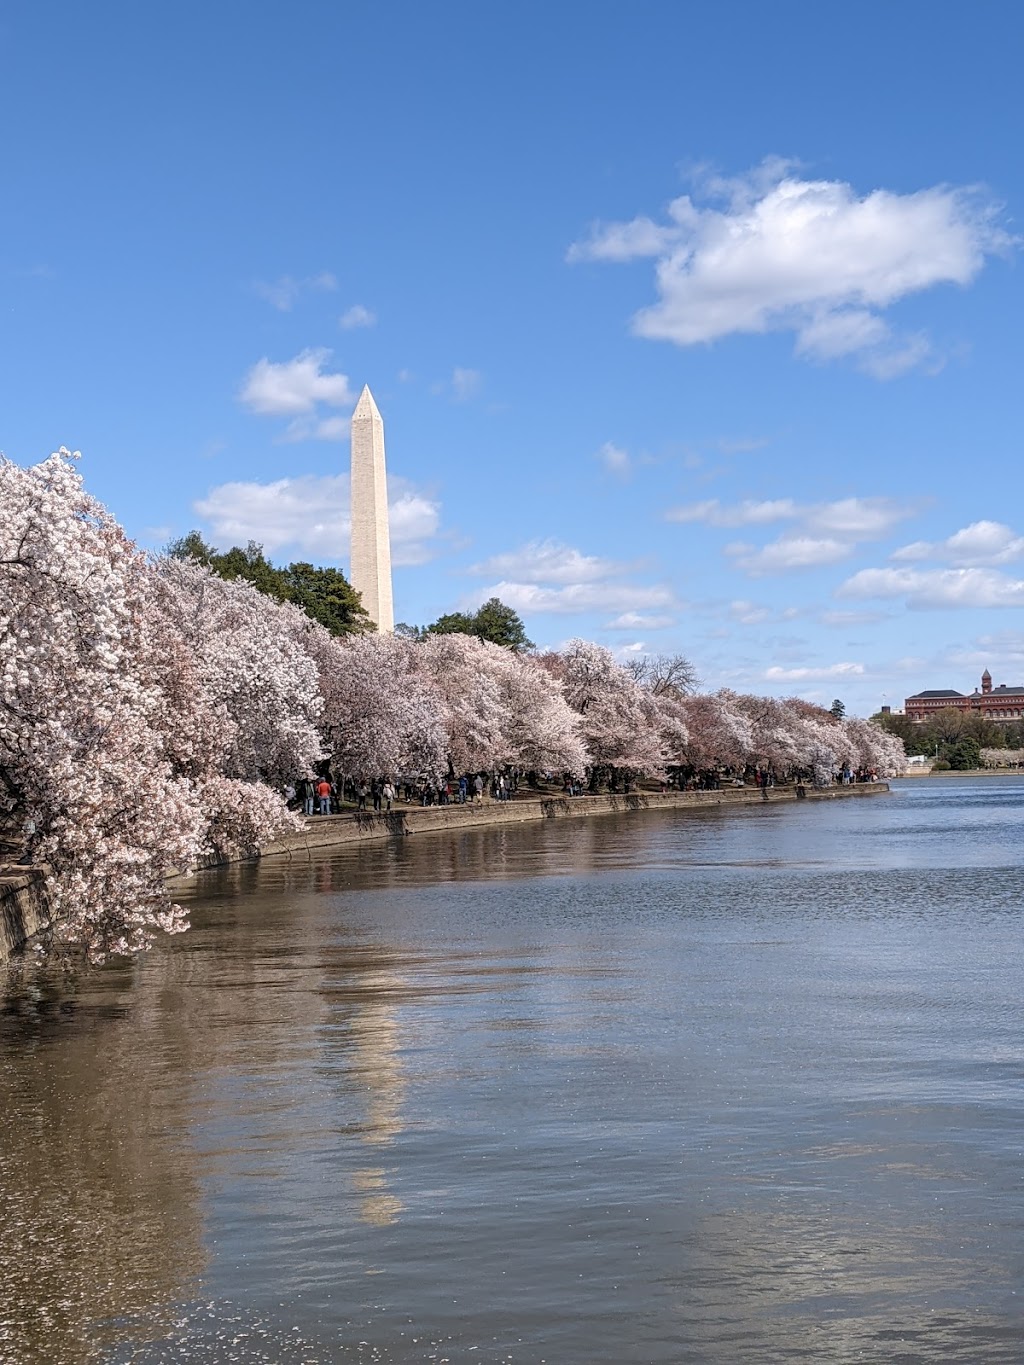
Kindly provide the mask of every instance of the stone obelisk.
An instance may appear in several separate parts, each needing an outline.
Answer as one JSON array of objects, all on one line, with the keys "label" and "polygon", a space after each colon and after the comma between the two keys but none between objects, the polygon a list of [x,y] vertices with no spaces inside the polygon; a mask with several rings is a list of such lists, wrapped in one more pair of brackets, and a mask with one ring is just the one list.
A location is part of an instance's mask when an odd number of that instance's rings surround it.
[{"label": "stone obelisk", "polygon": [[392,632],[394,628],[389,525],[383,421],[368,386],[364,386],[351,421],[351,541],[350,582],[361,595],[362,604],[380,632]]}]

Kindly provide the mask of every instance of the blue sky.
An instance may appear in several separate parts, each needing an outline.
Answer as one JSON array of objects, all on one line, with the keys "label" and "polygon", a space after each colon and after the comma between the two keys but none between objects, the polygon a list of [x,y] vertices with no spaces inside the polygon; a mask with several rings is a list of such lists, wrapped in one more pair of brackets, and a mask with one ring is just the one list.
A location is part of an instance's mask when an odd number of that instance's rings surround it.
[{"label": "blue sky", "polygon": [[987,665],[998,683],[1024,682],[1024,473],[1020,464],[1024,181],[1019,63],[1024,24],[1017,6],[932,4],[377,4],[8,4],[0,21],[7,131],[2,155],[0,449],[28,464],[62,444],[81,450],[87,484],[146,546],[197,526],[220,545],[257,538],[275,558],[347,563],[347,419],[362,383],[369,383],[384,416],[392,487],[396,616],[418,623],[496,592],[520,610],[538,645],[585,634],[620,652],[687,652],[708,685],[844,700],[862,714],[927,686],[969,689]]}]

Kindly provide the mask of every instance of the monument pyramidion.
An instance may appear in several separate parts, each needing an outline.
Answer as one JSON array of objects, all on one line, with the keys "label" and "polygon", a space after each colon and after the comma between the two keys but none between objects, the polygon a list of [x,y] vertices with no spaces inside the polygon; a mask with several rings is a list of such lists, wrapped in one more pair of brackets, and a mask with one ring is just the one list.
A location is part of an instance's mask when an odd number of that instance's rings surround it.
[{"label": "monument pyramidion", "polygon": [[352,416],[351,427],[351,537],[350,580],[354,589],[360,593],[363,606],[381,633],[391,633],[394,628],[389,522],[383,420],[368,386],[364,386]]}]

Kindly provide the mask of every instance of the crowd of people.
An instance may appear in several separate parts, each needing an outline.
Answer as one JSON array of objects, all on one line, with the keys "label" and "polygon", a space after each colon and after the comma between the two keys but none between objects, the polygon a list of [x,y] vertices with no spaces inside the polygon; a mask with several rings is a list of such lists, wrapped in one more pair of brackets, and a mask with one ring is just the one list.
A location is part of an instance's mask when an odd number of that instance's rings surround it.
[{"label": "crowd of people", "polygon": [[285,787],[285,799],[289,808],[306,816],[339,814],[345,811],[389,813],[397,802],[424,807],[482,803],[486,796],[497,802],[510,801],[519,789],[521,774],[514,768],[507,772],[491,773],[481,772],[467,773],[457,778],[439,778],[419,776],[387,777],[369,779],[308,775]]}]

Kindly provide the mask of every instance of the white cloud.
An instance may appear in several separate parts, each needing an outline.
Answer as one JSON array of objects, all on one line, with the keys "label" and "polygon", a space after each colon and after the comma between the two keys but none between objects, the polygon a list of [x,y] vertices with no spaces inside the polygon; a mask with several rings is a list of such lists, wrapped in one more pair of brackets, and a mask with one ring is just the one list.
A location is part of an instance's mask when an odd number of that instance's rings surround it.
[{"label": "white cloud", "polygon": [[605,442],[598,452],[598,458],[608,472],[618,475],[625,475],[629,473],[631,468],[631,459],[629,453],[624,449],[610,442]]},{"label": "white cloud", "polygon": [[763,674],[764,680],[772,682],[796,682],[862,676],[865,672],[864,664],[856,662],[841,662],[821,667],[803,667],[785,668],[776,666],[768,668]]},{"label": "white cloud", "polygon": [[964,568],[921,570],[906,568],[878,568],[861,570],[837,588],[837,596],[848,598],[905,599],[907,607],[920,609],[949,608],[1024,607],[1024,580],[1014,579],[994,568]]},{"label": "white cloud", "polygon": [[901,521],[915,515],[916,510],[913,506],[885,497],[849,498],[810,506],[803,512],[803,521],[808,530],[859,540],[878,538],[886,534]]},{"label": "white cloud", "polygon": [[482,376],[479,371],[467,368],[456,367],[453,371],[451,383],[456,400],[461,402],[470,400],[480,390],[482,383]]},{"label": "white cloud", "polygon": [[583,554],[579,550],[552,539],[528,542],[517,550],[496,555],[471,567],[470,572],[480,575],[512,577],[521,582],[567,584],[593,582],[622,571],[624,566],[613,561]]},{"label": "white cloud", "polygon": [[554,539],[531,541],[513,551],[500,553],[470,567],[469,573],[499,577],[500,581],[467,595],[463,604],[470,608],[495,595],[521,613],[580,614],[594,612],[618,614],[604,627],[608,629],[657,629],[675,622],[664,610],[678,606],[672,589],[663,584],[645,585],[621,580],[631,569],[631,565],[587,554]]},{"label": "white cloud", "polygon": [[743,599],[738,599],[731,602],[729,606],[729,612],[731,617],[740,624],[749,625],[761,624],[772,619],[773,613],[771,609]]},{"label": "white cloud", "polygon": [[745,501],[730,505],[712,499],[672,508],[665,514],[668,521],[683,523],[697,522],[716,527],[733,527],[759,525],[785,520],[799,520],[807,532],[857,540],[877,538],[885,534],[900,521],[914,515],[914,507],[886,497],[852,497],[825,503],[803,505],[790,498]]},{"label": "white cloud", "polygon": [[819,538],[797,535],[787,535],[759,549],[740,543],[725,546],[726,553],[733,557],[737,567],[754,577],[833,564],[848,556],[854,547],[851,543],[833,538]]},{"label": "white cloud", "polygon": [[337,281],[334,275],[326,271],[314,276],[297,279],[287,274],[274,282],[256,281],[252,284],[253,292],[280,311],[287,312],[291,310],[300,295],[304,292],[331,292],[337,289]]},{"label": "white cloud", "polygon": [[649,615],[633,611],[627,611],[605,623],[605,629],[612,630],[633,630],[640,629],[655,630],[667,628],[675,624],[675,617],[671,615]]},{"label": "white cloud", "polygon": [[277,363],[265,357],[259,360],[246,375],[239,397],[241,402],[257,414],[297,416],[314,412],[318,404],[336,407],[350,406],[354,401],[347,376],[339,372],[328,372],[324,368],[332,353],[324,348],[311,348],[303,351],[290,361]]},{"label": "white cloud", "polygon": [[943,541],[935,542],[916,541],[895,551],[890,558],[897,561],[910,562],[931,559],[949,561],[959,566],[970,567],[1005,564],[1024,557],[1024,537],[1017,535],[1008,525],[988,520],[981,520],[961,529]]},{"label": "white cloud", "polygon": [[285,443],[296,443],[308,440],[318,440],[336,442],[344,442],[350,438],[350,419],[342,416],[333,416],[324,418],[304,417],[293,419],[279,439]]},{"label": "white cloud", "polygon": [[343,313],[339,319],[339,326],[346,331],[359,328],[366,328],[374,326],[377,320],[375,313],[361,304],[354,304]]},{"label": "white cloud", "polygon": [[623,612],[674,606],[674,595],[668,587],[660,585],[649,586],[602,582],[575,583],[560,587],[550,587],[534,583],[500,581],[467,597],[467,605],[475,606],[495,595],[519,612],[572,614],[594,611],[614,611]]},{"label": "white cloud", "polygon": [[687,195],[670,202],[665,224],[642,216],[629,222],[595,226],[589,239],[570,248],[569,260],[618,261],[654,258],[658,301],[633,316],[634,333],[684,346],[706,343],[735,333],[795,332],[798,353],[818,359],[855,357],[861,367],[878,378],[889,378],[929,359],[927,337],[896,337],[881,314],[900,299],[942,283],[968,284],[979,274],[988,256],[1019,244],[997,224],[998,208],[977,189],[940,186],[904,194],[878,189],[861,197],[847,182],[801,179],[789,165],[774,160],[737,179],[707,183],[704,205]]},{"label": "white cloud", "polygon": [[821,624],[831,627],[844,628],[855,626],[875,624],[884,619],[887,613],[876,610],[823,610],[817,617]]},{"label": "white cloud", "polygon": [[799,513],[799,508],[793,499],[747,500],[731,506],[721,504],[717,498],[669,509],[665,515],[667,521],[682,523],[698,522],[717,527],[733,527],[764,524],[796,517]]},{"label": "white cloud", "polygon": [[714,527],[758,526],[786,520],[798,523],[761,549],[741,541],[724,547],[737,567],[753,577],[833,564],[849,556],[857,542],[883,537],[898,522],[914,514],[912,506],[885,497],[851,497],[831,502],[801,505],[789,498],[723,504],[717,498],[673,508],[666,513],[666,519],[679,523],[700,523]]},{"label": "white cloud", "polygon": [[[348,559],[350,539],[349,479],[347,475],[324,476],[304,475],[268,483],[238,482],[222,484],[194,503],[195,512],[210,526],[213,541],[222,548],[255,540],[271,555],[286,547],[333,561]],[[432,557],[431,540],[437,535],[441,506],[406,481],[392,475],[388,481],[392,561],[397,566],[422,563]]]},{"label": "white cloud", "polygon": [[673,249],[678,237],[678,230],[669,225],[658,225],[648,218],[642,216],[628,222],[596,225],[589,241],[571,244],[566,256],[570,262],[595,261],[622,263],[645,257],[658,257]]}]

